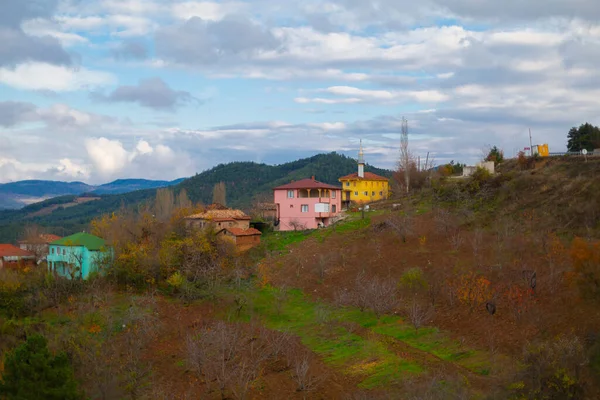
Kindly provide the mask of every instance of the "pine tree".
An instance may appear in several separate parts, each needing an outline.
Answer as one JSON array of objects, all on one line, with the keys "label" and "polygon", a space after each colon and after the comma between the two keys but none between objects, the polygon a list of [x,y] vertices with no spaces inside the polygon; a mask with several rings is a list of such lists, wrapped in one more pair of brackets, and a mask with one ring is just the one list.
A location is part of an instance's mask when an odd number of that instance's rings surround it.
[{"label": "pine tree", "polygon": [[567,136],[568,140],[567,149],[573,152],[578,152],[584,149],[591,151],[600,146],[600,128],[599,128],[588,123],[584,123],[578,128],[574,127],[570,129]]},{"label": "pine tree", "polygon": [[74,375],[72,367],[65,353],[54,356],[48,351],[46,338],[41,335],[34,335],[29,337],[27,341],[5,355],[4,365],[5,369],[0,380],[0,397],[9,400],[45,399],[50,400],[75,400],[83,398]]}]

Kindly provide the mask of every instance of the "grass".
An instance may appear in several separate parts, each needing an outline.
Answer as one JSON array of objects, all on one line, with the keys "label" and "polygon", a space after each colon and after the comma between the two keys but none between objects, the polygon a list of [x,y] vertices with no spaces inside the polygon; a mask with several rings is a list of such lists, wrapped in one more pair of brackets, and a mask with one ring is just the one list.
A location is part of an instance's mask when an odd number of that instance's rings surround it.
[{"label": "grass", "polygon": [[322,229],[298,231],[271,232],[262,236],[261,240],[266,250],[270,252],[277,252],[281,254],[287,253],[291,245],[301,242],[311,237],[321,242],[334,233],[346,233],[360,230],[370,225],[371,220],[370,216],[377,214],[382,212],[369,212],[365,214],[365,219],[361,219],[361,212],[353,213],[347,212],[348,217],[332,226]]},{"label": "grass", "polygon": [[[241,320],[249,320],[253,315],[258,315],[269,328],[281,331],[288,331],[299,336],[305,346],[320,356],[323,360],[350,375],[357,376],[361,379],[360,387],[367,388],[383,387],[402,380],[407,376],[421,373],[425,370],[417,363],[401,358],[389,349],[385,343],[375,338],[362,336],[347,329],[341,322],[357,322],[361,325],[372,325],[374,316],[370,313],[357,314],[354,310],[334,309],[320,303],[312,301],[299,290],[289,290],[285,297],[278,296],[279,290],[271,287],[267,287],[260,290],[250,291],[245,294],[252,300],[252,306],[244,315],[240,315]],[[327,309],[325,313],[319,311],[319,309]],[[280,307],[275,306],[279,301]]]}]

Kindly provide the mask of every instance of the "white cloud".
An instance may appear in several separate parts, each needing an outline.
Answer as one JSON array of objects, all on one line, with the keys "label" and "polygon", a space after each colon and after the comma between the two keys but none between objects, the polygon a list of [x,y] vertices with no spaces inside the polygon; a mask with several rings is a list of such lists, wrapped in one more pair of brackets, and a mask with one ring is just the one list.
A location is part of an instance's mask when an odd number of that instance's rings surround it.
[{"label": "white cloud", "polygon": [[144,140],[140,140],[137,145],[136,148],[136,149],[138,153],[143,155],[146,154],[150,154],[153,152],[153,148],[150,146],[148,142]]},{"label": "white cloud", "polygon": [[320,92],[343,97],[337,98],[313,98],[299,97],[294,100],[302,104],[310,103],[333,104],[350,104],[371,102],[380,103],[391,103],[415,101],[421,103],[429,103],[444,102],[448,100],[449,96],[436,90],[410,91],[370,90],[347,86],[334,86],[324,89],[317,90]]},{"label": "white cloud", "polygon": [[99,174],[106,176],[112,175],[122,170],[126,165],[129,157],[121,142],[117,140],[110,140],[103,137],[86,140],[85,145],[88,155]]},{"label": "white cloud", "polygon": [[19,89],[32,90],[46,90],[58,92],[73,91],[85,89],[92,89],[98,87],[115,83],[117,79],[112,75],[105,72],[90,70],[83,68],[78,69],[42,63],[34,63],[19,64],[15,69],[4,68],[0,69],[0,83]]},{"label": "white cloud", "polygon": [[223,3],[207,1],[187,1],[189,2],[177,3],[172,6],[173,15],[177,18],[185,20],[194,17],[198,17],[204,20],[211,20],[215,21],[221,19],[228,14],[237,13],[249,8],[249,6],[240,2],[227,2]]},{"label": "white cloud", "polygon": [[89,172],[87,168],[74,162],[71,159],[65,158],[60,160],[59,161],[59,165],[57,169],[59,175],[67,176],[72,178],[85,179],[89,178]]}]

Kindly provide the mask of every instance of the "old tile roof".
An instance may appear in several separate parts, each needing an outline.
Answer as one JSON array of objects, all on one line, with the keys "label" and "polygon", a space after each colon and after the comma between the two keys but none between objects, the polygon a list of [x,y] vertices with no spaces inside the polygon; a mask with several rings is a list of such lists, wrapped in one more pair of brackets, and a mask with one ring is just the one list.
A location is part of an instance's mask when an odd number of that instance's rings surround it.
[{"label": "old tile roof", "polygon": [[10,244],[0,244],[0,257],[33,257],[35,256],[31,253],[27,251],[20,249],[20,248]]},{"label": "old tile roof", "polygon": [[258,230],[254,228],[251,228],[244,230],[240,228],[226,228],[222,230],[224,230],[228,231],[237,237],[240,236],[247,236],[262,235],[262,233]]},{"label": "old tile roof", "polygon": [[340,181],[351,180],[360,180],[381,181],[389,181],[389,179],[369,172],[365,172],[363,178],[359,178],[358,173],[355,173],[348,175],[339,178]]},{"label": "old tile roof", "polygon": [[208,210],[202,213],[191,215],[185,218],[188,219],[194,219],[217,220],[250,220],[250,217],[240,210],[227,209],[225,210]]},{"label": "old tile roof", "polygon": [[38,237],[30,240],[22,240],[18,242],[21,244],[48,244],[57,240],[61,239],[61,237],[56,235],[50,234],[40,234]]},{"label": "old tile roof", "polygon": [[86,247],[89,251],[95,251],[103,249],[105,246],[105,240],[96,236],[87,233],[81,232],[58,240],[51,243],[49,245],[70,246],[82,246]]},{"label": "old tile roof", "polygon": [[273,190],[278,190],[299,189],[324,189],[337,190],[341,190],[341,187],[335,186],[320,182],[310,178],[302,179],[303,180],[296,181],[283,185],[273,188]]}]

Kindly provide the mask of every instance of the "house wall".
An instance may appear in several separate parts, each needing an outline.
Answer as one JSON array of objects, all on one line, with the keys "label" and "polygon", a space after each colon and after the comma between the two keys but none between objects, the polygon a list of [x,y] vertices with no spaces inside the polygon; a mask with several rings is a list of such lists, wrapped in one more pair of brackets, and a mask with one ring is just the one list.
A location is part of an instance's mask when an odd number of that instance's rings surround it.
[{"label": "house wall", "polygon": [[258,245],[260,242],[260,235],[254,235],[250,236],[238,236],[236,239],[236,244],[237,246]]},{"label": "house wall", "polygon": [[[332,193],[329,197],[298,197],[299,190],[294,189],[294,198],[287,198],[288,190],[282,189],[280,190],[274,190],[274,201],[278,206],[279,210],[278,212],[280,222],[278,228],[282,231],[294,230],[293,223],[297,222],[301,227],[296,229],[314,229],[318,228],[318,224],[321,220],[327,227],[330,218],[337,216],[341,211],[341,190],[331,190],[330,192],[335,192],[335,199]],[[319,203],[326,203],[330,205],[330,213],[320,213],[315,211],[315,205]],[[308,212],[302,212],[302,205],[308,205]],[[317,189],[312,189],[311,193],[315,192],[318,193]],[[326,194],[321,189],[321,195]],[[335,212],[333,212],[333,206],[335,206]]]},{"label": "house wall", "polygon": [[79,277],[83,279],[87,279],[91,273],[99,270],[100,263],[108,254],[107,252],[95,251],[89,251],[85,246],[59,246],[53,245],[49,247],[49,253],[47,259],[48,269],[60,275],[68,278]]},{"label": "house wall", "polygon": [[389,185],[387,181],[357,180],[346,180],[342,182],[344,194],[343,200],[345,201],[349,200],[358,203],[367,203],[387,199],[389,195]]},{"label": "house wall", "polygon": [[0,269],[4,268],[9,269],[19,269],[27,267],[31,267],[35,266],[35,261],[33,257],[0,257]]}]

